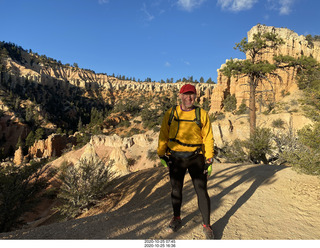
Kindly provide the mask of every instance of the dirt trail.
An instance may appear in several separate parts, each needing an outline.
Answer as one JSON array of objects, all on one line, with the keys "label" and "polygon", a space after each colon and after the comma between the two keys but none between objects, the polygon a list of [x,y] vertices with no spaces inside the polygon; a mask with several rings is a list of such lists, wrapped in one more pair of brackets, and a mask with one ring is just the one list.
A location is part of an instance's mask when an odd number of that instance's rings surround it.
[{"label": "dirt trail", "polygon": [[[211,219],[216,239],[238,240],[242,239],[251,240],[264,240],[268,239],[277,240],[286,240],[297,239],[301,240],[320,239],[320,181],[317,177],[299,174],[288,167],[278,166],[256,165],[215,164],[212,175],[208,183],[209,193],[211,200]],[[171,234],[166,233],[164,229],[172,215],[170,200],[170,189],[168,173],[165,168],[153,168],[133,173],[114,182],[112,192],[108,199],[79,219],[61,223],[57,223],[32,229],[21,230],[14,232],[0,234],[0,239],[177,239],[182,240],[203,239],[201,224],[201,216],[198,209],[196,196],[189,175],[186,175],[182,210],[183,226],[177,233]]]}]

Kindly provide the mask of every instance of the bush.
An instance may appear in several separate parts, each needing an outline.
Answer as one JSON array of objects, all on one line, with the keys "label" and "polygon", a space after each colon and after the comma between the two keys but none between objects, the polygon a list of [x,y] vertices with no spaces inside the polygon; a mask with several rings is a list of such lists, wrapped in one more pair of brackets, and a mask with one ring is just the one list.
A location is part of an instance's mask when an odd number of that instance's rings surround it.
[{"label": "bush", "polygon": [[91,135],[87,133],[78,133],[76,136],[76,142],[77,144],[75,148],[78,149],[82,147],[87,144],[90,140],[91,139]]},{"label": "bush", "polygon": [[158,125],[160,125],[163,117],[160,113],[161,111],[157,109],[151,109],[145,106],[141,112],[141,116],[143,123],[143,127],[148,129],[152,129]]},{"label": "bush", "polygon": [[205,98],[203,100],[202,108],[208,112],[209,112],[210,108],[210,103],[209,99]]},{"label": "bush", "polygon": [[263,162],[264,164],[268,164],[268,160],[266,156],[268,155],[272,155],[274,148],[272,144],[273,140],[273,135],[270,129],[264,128],[257,128],[254,134],[249,139],[242,141],[237,139],[229,145],[225,146],[224,151],[225,151],[224,156],[228,162],[250,162],[259,163]]},{"label": "bush", "polygon": [[136,135],[134,134],[139,134],[140,133],[140,129],[136,128],[131,128],[131,130],[129,132],[129,136]]},{"label": "bush", "polygon": [[285,146],[281,155],[280,156],[283,162],[287,162],[295,168],[306,174],[320,175],[320,153],[319,149],[320,145],[320,123],[316,123],[313,127],[308,126],[304,128],[299,131],[297,136],[295,136],[291,139],[290,146]]},{"label": "bush", "polygon": [[225,116],[222,112],[217,112],[219,113],[215,113],[215,114],[210,116],[211,123],[212,122],[219,120],[223,120],[225,117]]},{"label": "bush", "polygon": [[234,111],[235,109],[236,111],[237,104],[237,100],[234,94],[233,95],[229,95],[225,98],[223,102],[225,111],[230,112]]},{"label": "bush", "polygon": [[48,186],[48,177],[53,174],[47,174],[49,167],[41,163],[33,163],[30,165],[24,165],[18,166],[12,165],[0,166],[0,232],[5,232],[9,231],[13,228],[18,227],[23,223],[20,218],[24,213],[32,211],[34,207],[40,200],[42,195],[41,192]]},{"label": "bush", "polygon": [[272,127],[276,128],[280,128],[283,129],[285,124],[285,122],[280,118],[277,119],[272,122]]},{"label": "bush", "polygon": [[136,159],[130,158],[126,159],[128,160],[128,166],[132,166],[136,163]]},{"label": "bush", "polygon": [[148,150],[147,158],[152,161],[154,161],[158,159],[157,151],[152,150]]},{"label": "bush", "polygon": [[126,102],[120,102],[114,106],[113,112],[122,112],[129,113],[134,116],[138,114],[141,110],[138,102],[133,100],[126,100]]},{"label": "bush", "polygon": [[61,214],[72,218],[78,215],[85,210],[97,203],[105,193],[107,187],[114,174],[109,170],[113,163],[111,160],[107,165],[103,160],[91,158],[89,159],[81,159],[77,165],[68,164],[64,164],[61,169],[61,173],[59,177],[62,183],[58,196],[62,203],[57,209]]},{"label": "bush", "polygon": [[249,110],[245,102],[245,100],[243,100],[238,109],[236,113],[238,115],[246,114],[250,111]]},{"label": "bush", "polygon": [[320,146],[320,124],[318,121],[313,127],[309,125],[305,127],[298,131],[299,140],[300,140],[302,144],[314,150],[319,150]]},{"label": "bush", "polygon": [[300,145],[296,147],[296,149],[289,151],[284,151],[282,155],[282,156],[286,161],[288,163],[295,168],[306,174],[316,175],[320,175],[320,155],[319,151],[315,150],[312,150],[307,147],[303,145],[299,144]]},{"label": "bush", "polygon": [[268,159],[267,161],[266,155],[271,155],[273,150],[276,147],[273,147],[272,142],[273,135],[270,129],[268,128],[256,128],[256,129],[254,133],[248,140],[244,142],[244,146],[248,149],[249,153],[249,157],[252,162],[257,163],[264,162],[262,163],[268,164]]},{"label": "bush", "polygon": [[227,145],[223,148],[224,152],[224,156],[227,160],[227,162],[232,163],[236,163],[249,162],[249,159],[247,154],[244,150],[244,148],[243,141],[237,139],[235,140],[234,140],[232,144],[228,145],[230,144]]}]

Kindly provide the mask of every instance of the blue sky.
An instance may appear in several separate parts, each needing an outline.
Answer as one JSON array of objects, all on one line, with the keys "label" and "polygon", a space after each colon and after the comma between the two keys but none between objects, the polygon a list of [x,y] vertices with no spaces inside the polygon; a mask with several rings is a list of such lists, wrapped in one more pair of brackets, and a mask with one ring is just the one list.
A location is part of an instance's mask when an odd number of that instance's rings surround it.
[{"label": "blue sky", "polygon": [[217,71],[227,58],[244,58],[243,54],[233,49],[234,45],[247,35],[248,31],[258,23],[278,27],[286,27],[301,35],[320,35],[320,26],[319,17],[320,1],[316,0],[0,0],[0,41],[12,42],[22,47],[58,60],[65,64],[77,63],[79,67],[93,70],[97,73],[115,74],[142,80],[149,78],[156,81],[169,78],[177,79],[190,77],[199,80],[201,76],[206,80],[210,77],[216,82],[217,78]]}]

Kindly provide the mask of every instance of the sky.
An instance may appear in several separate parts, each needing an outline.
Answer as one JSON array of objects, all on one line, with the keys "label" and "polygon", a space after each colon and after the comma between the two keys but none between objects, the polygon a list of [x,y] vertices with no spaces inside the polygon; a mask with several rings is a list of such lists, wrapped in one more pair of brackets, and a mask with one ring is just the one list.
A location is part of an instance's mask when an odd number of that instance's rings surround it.
[{"label": "sky", "polygon": [[292,30],[300,35],[320,35],[320,24],[319,17],[320,1],[316,0],[0,0],[0,41],[11,42],[23,48],[68,64],[77,63],[80,68],[88,69],[109,75],[124,75],[125,77],[143,80],[150,77],[152,81],[159,81],[173,78],[174,83],[179,79],[192,77],[199,81],[202,76],[205,81],[209,78],[217,82],[217,71],[226,60],[232,58],[244,58],[244,54],[234,49],[235,44],[241,41],[252,27],[260,23],[268,26],[283,27]]}]

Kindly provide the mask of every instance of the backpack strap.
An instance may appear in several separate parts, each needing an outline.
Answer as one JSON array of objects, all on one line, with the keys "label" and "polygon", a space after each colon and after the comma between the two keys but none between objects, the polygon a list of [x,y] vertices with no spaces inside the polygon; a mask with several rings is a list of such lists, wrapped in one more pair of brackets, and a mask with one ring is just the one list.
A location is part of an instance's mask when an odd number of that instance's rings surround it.
[{"label": "backpack strap", "polygon": [[174,112],[176,109],[177,105],[174,105],[172,108],[169,118],[168,123],[169,127],[170,126],[173,118],[174,116]]},{"label": "backpack strap", "polygon": [[200,129],[202,128],[201,117],[201,109],[200,107],[196,107],[195,111],[196,117],[195,121],[196,123],[200,128]]},{"label": "backpack strap", "polygon": [[[197,106],[195,108],[195,112],[196,118],[192,121],[195,122],[200,128],[200,129],[202,128],[201,117],[201,108]],[[173,118],[175,118],[178,122],[179,120],[178,118],[177,120],[174,116],[174,111],[176,111],[176,109],[177,105],[176,105],[174,106],[173,106],[169,117],[168,124],[170,126],[172,122]],[[184,121],[190,121],[188,120],[181,120]]]},{"label": "backpack strap", "polygon": [[195,111],[196,117],[194,120],[187,120],[179,119],[178,112],[177,114],[177,119],[174,115],[174,111],[176,111],[177,112],[176,108],[177,106],[178,105],[173,106],[168,121],[169,128],[171,124],[173,119],[178,122],[178,126],[177,131],[174,138],[169,139],[169,141],[172,141],[177,143],[183,146],[192,147],[200,147],[203,145],[201,144],[188,144],[184,143],[177,139],[176,139],[179,129],[179,122],[182,121],[190,122],[194,122],[199,126],[200,130],[202,127],[200,115],[201,109],[200,107],[195,107]]}]

